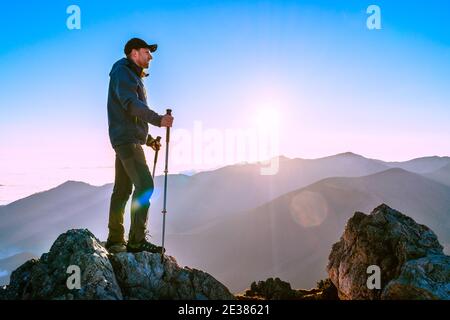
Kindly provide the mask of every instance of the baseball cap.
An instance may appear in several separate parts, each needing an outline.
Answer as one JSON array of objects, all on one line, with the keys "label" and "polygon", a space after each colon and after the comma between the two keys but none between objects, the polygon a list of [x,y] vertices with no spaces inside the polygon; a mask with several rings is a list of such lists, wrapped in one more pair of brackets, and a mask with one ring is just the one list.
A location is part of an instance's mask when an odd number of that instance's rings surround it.
[{"label": "baseball cap", "polygon": [[150,44],[152,45],[147,44],[144,40],[137,38],[131,38],[126,44],[124,48],[124,52],[127,56],[133,49],[147,48],[150,49],[150,52],[155,52],[157,49],[157,44]]}]

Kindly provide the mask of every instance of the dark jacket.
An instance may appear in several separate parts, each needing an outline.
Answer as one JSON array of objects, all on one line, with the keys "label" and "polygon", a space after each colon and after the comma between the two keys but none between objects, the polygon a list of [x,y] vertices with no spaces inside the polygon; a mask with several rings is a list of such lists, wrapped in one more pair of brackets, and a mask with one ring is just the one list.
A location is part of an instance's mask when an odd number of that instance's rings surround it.
[{"label": "dark jacket", "polygon": [[107,107],[108,111],[108,121],[110,141],[113,147],[127,143],[145,144],[148,132],[148,123],[160,127],[162,117],[147,107],[147,98],[145,89],[141,77],[143,70],[132,61],[126,58],[123,58],[116,62],[113,66],[109,74],[110,78]]}]

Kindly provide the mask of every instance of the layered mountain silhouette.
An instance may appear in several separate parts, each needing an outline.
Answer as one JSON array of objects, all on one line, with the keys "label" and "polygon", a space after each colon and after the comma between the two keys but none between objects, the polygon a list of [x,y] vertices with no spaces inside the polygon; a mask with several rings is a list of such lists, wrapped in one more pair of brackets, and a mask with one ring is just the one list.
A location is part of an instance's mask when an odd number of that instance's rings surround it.
[{"label": "layered mountain silhouette", "polygon": [[[417,221],[431,227],[437,234],[441,243],[448,249],[450,242],[450,186],[441,179],[440,172],[450,165],[450,158],[428,157],[401,163],[389,163],[367,158],[351,153],[337,155],[313,160],[281,158],[278,175],[262,177],[259,164],[235,165],[192,175],[169,175],[168,211],[166,230],[167,249],[183,264],[208,270],[235,292],[243,290],[243,285],[255,280],[278,276],[290,282],[296,287],[309,287],[324,278],[326,261],[330,246],[342,232],[351,212],[368,211],[382,202],[406,212]],[[33,195],[0,208],[0,253],[6,249],[40,254],[48,250],[53,240],[64,230],[87,227],[102,239],[106,239],[109,200],[113,184],[96,187],[80,182],[69,181],[51,190]],[[149,224],[153,242],[160,242],[161,220],[161,197],[162,177],[157,177],[155,193],[151,207]]]},{"label": "layered mountain silhouette", "polygon": [[426,177],[430,177],[429,178],[444,184],[448,186],[450,186],[450,164],[447,165],[437,170],[430,173],[425,174]]},{"label": "layered mountain silhouette", "polygon": [[[170,214],[177,219],[168,219],[168,229],[174,232],[188,232],[224,216],[230,215],[259,206],[285,193],[329,177],[340,176],[361,176],[385,170],[390,168],[373,160],[349,153],[313,160],[280,158],[280,170],[275,176],[262,176],[260,172],[261,166],[257,164],[249,164],[229,166],[212,171],[199,173],[192,176],[180,175],[169,175],[169,202]],[[0,239],[2,244],[24,246],[32,244],[31,251],[41,251],[48,247],[61,230],[86,226],[102,238],[106,236],[105,220],[108,215],[109,199],[112,189],[112,183],[98,188],[81,182],[70,181],[45,192],[38,193],[0,208],[1,223],[0,228]],[[160,208],[162,208],[161,189],[163,185],[163,176],[158,176],[155,183],[156,187],[152,200],[150,222],[154,230],[161,230]]]},{"label": "layered mountain silhouette", "polygon": [[[450,242],[450,188],[416,174],[400,169],[390,169],[383,172],[363,177],[353,178],[328,178],[306,187],[289,193],[253,210],[225,219],[206,229],[194,234],[176,236],[172,243],[178,254],[179,259],[193,265],[202,265],[233,290],[242,290],[242,283],[253,277],[266,278],[275,275],[290,282],[293,286],[305,288],[313,286],[316,281],[325,277],[325,269],[317,267],[326,264],[328,251],[334,240],[339,237],[351,213],[357,211],[369,211],[379,203],[384,203],[409,213],[413,219],[434,229],[440,241],[448,249]],[[226,261],[233,261],[232,265]]]},{"label": "layered mountain silhouette", "polygon": [[405,169],[405,170],[421,174],[424,174],[436,171],[449,164],[450,162],[450,157],[441,157],[434,156],[430,157],[424,157],[411,160],[403,162],[382,162],[391,167]]}]

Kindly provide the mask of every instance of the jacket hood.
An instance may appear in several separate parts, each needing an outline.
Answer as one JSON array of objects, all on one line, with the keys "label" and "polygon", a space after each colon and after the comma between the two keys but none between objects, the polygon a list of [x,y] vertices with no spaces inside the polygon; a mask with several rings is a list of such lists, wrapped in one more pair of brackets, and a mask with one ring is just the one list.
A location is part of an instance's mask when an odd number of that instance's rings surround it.
[{"label": "jacket hood", "polygon": [[143,69],[141,68],[132,61],[127,58],[123,58],[114,63],[109,74],[110,77],[119,67],[126,66],[133,70],[140,78],[144,73],[143,74]]},{"label": "jacket hood", "polygon": [[128,60],[127,58],[123,58],[114,63],[109,74],[110,77],[120,66],[127,66],[128,64]]}]

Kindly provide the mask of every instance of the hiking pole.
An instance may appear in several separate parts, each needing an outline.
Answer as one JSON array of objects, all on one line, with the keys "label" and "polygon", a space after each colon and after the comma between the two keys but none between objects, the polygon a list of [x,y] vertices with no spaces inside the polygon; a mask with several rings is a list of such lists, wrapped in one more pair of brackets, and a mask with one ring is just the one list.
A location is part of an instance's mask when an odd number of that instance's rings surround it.
[{"label": "hiking pole", "polygon": [[[170,127],[166,127],[166,147],[165,164],[165,168],[164,172],[165,176],[164,181],[164,197],[162,215],[163,213],[163,220],[162,241],[161,260],[161,264],[163,262],[164,258],[164,254],[165,226],[165,220],[167,211],[166,211],[167,189],[167,185],[168,163],[169,147],[170,133]],[[170,117],[172,112],[171,108],[166,110],[166,115],[170,115]]]}]

